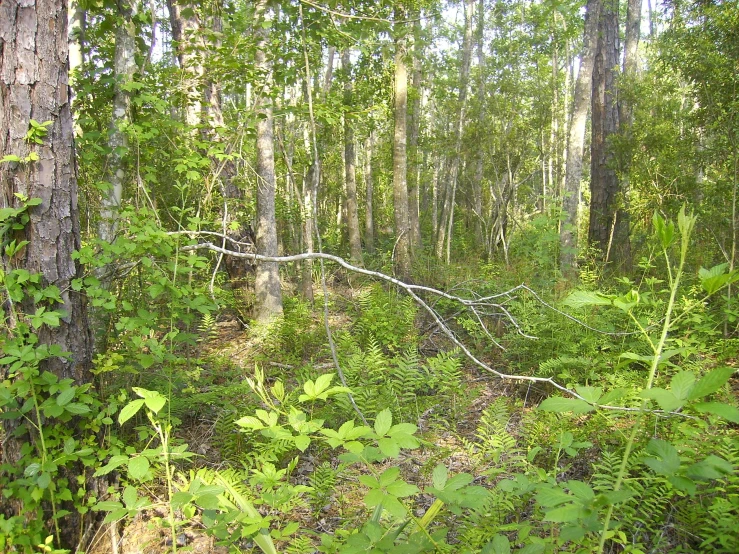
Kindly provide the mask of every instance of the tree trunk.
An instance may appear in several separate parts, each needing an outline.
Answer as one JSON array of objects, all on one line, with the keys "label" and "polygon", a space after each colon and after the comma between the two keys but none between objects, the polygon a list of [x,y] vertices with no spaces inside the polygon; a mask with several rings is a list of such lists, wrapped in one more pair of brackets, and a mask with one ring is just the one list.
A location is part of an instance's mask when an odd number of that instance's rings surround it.
[{"label": "tree trunk", "polygon": [[458,101],[458,116],[455,126],[455,147],[451,163],[449,182],[441,216],[436,246],[436,256],[441,259],[444,252],[444,245],[446,245],[446,262],[450,263],[450,256],[456,191],[460,170],[460,164],[462,141],[466,114],[469,76],[471,57],[473,32],[472,27],[472,17],[474,9],[474,0],[465,0],[464,10],[465,18],[465,29],[462,50],[462,56],[460,68],[460,87]]},{"label": "tree trunk", "polygon": [[353,89],[352,84],[350,51],[347,47],[342,54],[342,68],[345,73],[344,96],[344,158],[345,162],[346,206],[350,253],[352,260],[361,263],[362,257],[362,252],[358,213],[356,178],[356,160],[355,143],[353,123],[349,114],[353,101]]},{"label": "tree trunk", "polygon": [[107,161],[107,177],[109,188],[103,193],[100,220],[98,224],[98,237],[103,241],[111,243],[115,240],[117,229],[117,219],[122,200],[123,187],[126,180],[126,158],[128,150],[127,128],[130,123],[131,92],[125,86],[131,82],[137,69],[135,60],[136,40],[136,30],[132,19],[135,15],[135,4],[127,0],[118,0],[119,20],[115,37],[114,70],[114,93],[112,113],[108,136],[108,147],[110,151]]},{"label": "tree trunk", "polygon": [[409,279],[411,270],[410,245],[410,227],[407,178],[407,100],[408,79],[406,63],[407,47],[407,34],[406,11],[400,6],[396,6],[394,30],[395,36],[394,131],[393,167],[393,179],[394,219],[396,239],[395,254],[395,271],[397,276],[403,280]]},{"label": "tree trunk", "polygon": [[366,194],[365,205],[365,246],[368,253],[374,253],[374,225],[373,202],[374,188],[372,168],[372,160],[374,141],[374,131],[370,131],[365,143],[364,177]]},{"label": "tree trunk", "polygon": [[184,76],[185,98],[185,122],[193,128],[201,122],[202,110],[202,94],[201,83],[204,73],[204,69],[198,58],[196,45],[201,39],[200,22],[197,15],[197,5],[186,1],[167,0],[173,39],[175,44],[179,64]]},{"label": "tree trunk", "polygon": [[420,12],[417,8],[411,12],[411,17],[414,21],[413,26],[413,44],[411,108],[409,113],[410,125],[408,140],[408,159],[409,163],[408,174],[409,219],[410,231],[410,246],[412,252],[420,252],[422,245],[419,209],[419,174],[420,170],[418,143],[419,139],[421,116],[421,58],[423,54],[423,47],[421,41],[421,29]]},{"label": "tree trunk", "polygon": [[[20,197],[41,199],[41,203],[29,210],[30,218],[24,229],[16,232],[14,237],[0,237],[3,243],[8,239],[29,241],[12,259],[0,252],[2,269],[7,274],[17,267],[41,276],[39,287],[57,286],[62,303],[49,306],[64,313],[57,327],[42,325],[37,332],[39,344],[56,345],[69,354],[69,358],[51,357],[39,363],[40,372],[49,371],[61,379],[71,378],[77,384],[88,383],[92,377],[89,372],[93,341],[88,325],[85,297],[72,289],[72,280],[82,275],[72,256],[73,252],[80,247],[76,170],[73,145],[73,125],[68,84],[68,25],[66,3],[60,0],[44,0],[30,1],[4,0],[0,5],[0,156],[38,157],[21,163],[7,162],[0,164],[0,209],[22,207]],[[1,448],[3,469],[17,467],[22,439],[11,429],[20,421],[4,419],[5,437]],[[80,514],[71,513],[59,522],[66,546],[75,546],[79,538]],[[38,137],[41,145],[25,139],[33,120],[40,123],[50,121],[47,134]],[[71,489],[75,488],[74,469],[67,467],[64,475],[61,468],[53,470],[54,476],[69,479]],[[27,313],[36,311],[33,299],[25,299],[18,307]],[[14,508],[6,498],[1,498],[0,511],[10,515]],[[19,322],[10,320],[9,330]]]},{"label": "tree trunk", "polygon": [[589,239],[590,244],[600,249],[606,261],[613,260],[618,266],[628,251],[628,226],[619,184],[613,163],[613,154],[609,144],[609,137],[618,131],[618,106],[616,97],[615,74],[619,59],[618,24],[618,0],[605,0],[602,10],[599,25],[598,50],[595,57],[593,73],[591,171],[591,197]]},{"label": "tree trunk", "polygon": [[479,139],[476,155],[474,176],[472,182],[472,199],[471,203],[474,214],[474,234],[477,244],[483,244],[483,220],[482,187],[484,168],[483,130],[485,125],[485,82],[484,67],[485,63],[484,50],[484,21],[485,11],[484,0],[478,0],[478,7],[476,37],[478,68],[479,73],[478,77],[477,98],[478,106],[477,135]]},{"label": "tree trunk", "polygon": [[563,206],[564,218],[560,230],[560,268],[563,274],[569,278],[575,276],[580,188],[582,173],[583,155],[588,108],[591,100],[593,65],[598,39],[598,29],[602,0],[588,0],[586,10],[582,52],[579,73],[576,81],[571,120],[568,137],[565,182],[565,188],[563,196]]},{"label": "tree trunk", "polygon": [[[273,118],[271,92],[272,71],[271,62],[266,55],[269,45],[269,29],[262,24],[268,20],[267,0],[257,0],[255,7],[255,34],[256,38],[255,69],[264,82],[257,96],[256,107],[259,114],[256,131],[257,219],[256,238],[258,254],[275,257],[278,253],[277,228],[275,209],[275,200],[276,180],[275,175]],[[267,322],[282,314],[282,298],[278,264],[274,262],[259,262],[256,269],[255,282],[255,315],[258,322]]]}]

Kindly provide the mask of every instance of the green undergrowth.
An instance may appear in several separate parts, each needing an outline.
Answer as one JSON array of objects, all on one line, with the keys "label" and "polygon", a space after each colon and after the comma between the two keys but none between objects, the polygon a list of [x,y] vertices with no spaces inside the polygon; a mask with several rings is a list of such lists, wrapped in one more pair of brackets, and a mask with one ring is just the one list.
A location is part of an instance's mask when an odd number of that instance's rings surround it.
[{"label": "green undergrowth", "polygon": [[[329,343],[319,308],[286,296],[284,317],[269,328],[253,325],[234,336],[223,336],[218,323],[235,308],[223,302],[230,295],[211,290],[201,271],[211,260],[182,251],[179,239],[130,214],[137,237],[117,247],[132,266],[104,289],[93,273],[77,285],[88,288],[98,319],[113,330],[95,361],[95,387],[57,380],[42,368],[44,359],[62,354],[37,345],[36,329],[55,324],[54,292],[17,272],[4,275],[5,296],[31,295],[46,310],[20,319],[25,324],[3,338],[4,364],[11,369],[0,390],[3,418],[15,422],[22,445],[20,465],[0,471],[3,495],[23,506],[22,517],[0,517],[3,552],[59,551],[60,531],[70,513],[86,513],[122,527],[144,511],[170,538],[172,552],[181,533],[206,533],[230,551],[364,553],[734,552],[739,549],[738,411],[734,395],[737,339],[722,337],[727,314],[718,294],[737,279],[725,266],[693,270],[686,262],[694,218],[682,212],[676,225],[655,216],[655,256],[642,261],[640,277],[540,292],[540,300],[522,289],[478,317],[445,298],[431,304],[470,351],[507,373],[550,379],[571,391],[566,393],[547,382],[501,381],[475,367],[446,337],[429,330],[428,314],[402,293],[371,282],[329,290],[332,339]],[[499,293],[504,269],[491,262],[475,269],[479,276],[449,290],[464,299]],[[90,479],[107,480],[102,492],[65,477],[73,467],[82,467]],[[84,261],[108,263],[110,259],[82,249]],[[536,254],[545,265],[548,250]]]}]

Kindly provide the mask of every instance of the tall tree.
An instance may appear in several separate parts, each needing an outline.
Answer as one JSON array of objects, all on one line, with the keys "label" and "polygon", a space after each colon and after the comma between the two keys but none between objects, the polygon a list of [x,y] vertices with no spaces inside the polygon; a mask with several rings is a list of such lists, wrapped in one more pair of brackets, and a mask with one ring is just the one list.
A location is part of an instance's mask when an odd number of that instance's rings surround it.
[{"label": "tall tree", "polygon": [[394,16],[395,52],[394,109],[393,175],[394,224],[396,237],[395,258],[395,270],[400,279],[409,279],[411,270],[410,229],[407,176],[407,121],[408,75],[406,62],[407,52],[407,40],[408,26],[406,20],[406,10],[400,2],[395,8]]},{"label": "tall tree", "polygon": [[411,108],[409,112],[408,157],[409,164],[408,173],[409,221],[411,239],[410,243],[412,252],[421,250],[422,244],[420,222],[419,190],[420,184],[420,154],[418,145],[421,121],[421,93],[423,44],[422,43],[420,10],[415,9],[410,12],[413,23],[413,30],[412,34],[413,44],[411,92],[410,99]]},{"label": "tall tree", "polygon": [[450,164],[450,169],[438,231],[436,243],[436,255],[440,260],[445,253],[446,262],[450,263],[450,255],[457,187],[461,165],[462,141],[467,107],[468,85],[472,51],[474,0],[464,0],[464,19],[465,23],[459,74],[459,88],[457,117],[454,128],[454,150]]},{"label": "tall tree", "polygon": [[575,270],[575,257],[577,248],[580,190],[587,115],[591,99],[593,66],[598,38],[598,29],[602,0],[588,0],[586,7],[585,24],[579,71],[575,87],[567,145],[567,153],[563,207],[564,217],[560,231],[560,267],[562,274],[571,277]]},{"label": "tall tree", "polygon": [[344,93],[344,144],[345,180],[347,201],[346,205],[350,252],[351,258],[358,263],[362,261],[362,253],[358,214],[356,178],[356,155],[354,130],[352,118],[349,112],[353,104],[353,91],[351,69],[351,50],[347,47],[342,54],[342,68],[345,74]]},{"label": "tall tree", "polygon": [[114,70],[114,92],[112,113],[108,135],[108,147],[110,151],[107,162],[107,177],[109,188],[103,193],[101,210],[97,236],[103,241],[112,243],[116,236],[118,212],[121,206],[124,185],[126,178],[126,160],[128,149],[128,126],[130,122],[131,90],[128,84],[132,81],[137,68],[135,59],[136,47],[136,30],[133,18],[136,12],[136,3],[128,0],[117,0],[118,20],[115,37]]},{"label": "tall tree", "polygon": [[202,114],[203,96],[201,84],[205,71],[198,55],[196,45],[201,41],[200,22],[196,9],[196,5],[186,0],[167,0],[169,11],[172,36],[175,42],[177,57],[183,77],[183,83],[185,91],[185,120],[187,124],[193,127],[200,123]]},{"label": "tall tree", "polygon": [[[73,130],[68,82],[68,26],[66,2],[59,0],[42,0],[30,1],[4,0],[0,5],[0,159],[14,155],[28,162],[0,162],[0,211],[10,208],[20,208],[24,198],[38,198],[42,202],[30,210],[30,220],[14,239],[29,241],[11,260],[3,247],[1,254],[2,270],[7,274],[16,267],[41,276],[40,286],[56,286],[61,300],[54,308],[64,313],[57,326],[42,325],[37,331],[39,344],[56,345],[69,357],[51,357],[41,362],[40,371],[49,371],[61,379],[69,378],[80,384],[90,381],[89,369],[92,355],[92,338],[89,332],[85,298],[72,289],[72,280],[80,276],[79,268],[71,256],[80,245],[80,235],[76,173],[73,143]],[[4,419],[6,434],[1,447],[3,471],[17,466],[21,455],[19,438],[10,428],[16,420]],[[82,527],[75,512],[64,521],[64,535],[68,545],[76,545],[77,534]],[[33,122],[48,122],[46,134],[36,135],[39,141],[26,139]],[[22,307],[26,313],[35,312],[31,298]],[[12,317],[7,328],[17,327],[22,321]],[[10,507],[4,497],[0,512]]]},{"label": "tall tree", "polygon": [[595,57],[593,73],[592,110],[591,167],[591,194],[589,236],[590,244],[597,247],[603,253],[605,261],[613,261],[617,267],[628,260],[630,256],[628,216],[624,206],[624,199],[614,165],[614,157],[609,138],[617,133],[619,123],[616,81],[616,71],[619,63],[618,8],[618,0],[604,0],[599,23],[598,49]]},{"label": "tall tree", "polygon": [[[258,253],[267,256],[276,256],[278,251],[277,228],[275,210],[275,195],[276,185],[274,151],[274,123],[271,94],[272,74],[272,64],[268,56],[270,30],[268,25],[269,19],[268,0],[257,0],[255,7],[255,35],[256,39],[255,68],[261,80],[261,87],[257,94],[256,106],[258,114],[256,134],[257,217],[256,240]],[[267,322],[283,313],[282,296],[279,275],[279,265],[275,262],[258,262],[255,276],[256,316],[257,321]]]}]

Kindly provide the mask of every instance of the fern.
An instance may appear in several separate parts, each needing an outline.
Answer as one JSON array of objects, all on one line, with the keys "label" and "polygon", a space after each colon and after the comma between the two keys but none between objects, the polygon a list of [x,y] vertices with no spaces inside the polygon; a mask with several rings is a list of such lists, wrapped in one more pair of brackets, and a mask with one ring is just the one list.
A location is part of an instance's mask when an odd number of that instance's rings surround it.
[{"label": "fern", "polygon": [[526,462],[525,454],[519,446],[516,438],[507,431],[510,421],[510,413],[509,408],[504,398],[497,398],[490,406],[483,411],[475,435],[479,449],[477,456],[481,461],[487,461],[493,464],[486,473],[490,475],[498,475],[502,473],[513,473],[520,469],[525,468]]},{"label": "fern", "polygon": [[311,489],[308,494],[309,503],[313,511],[314,517],[318,517],[322,510],[331,502],[339,476],[339,470],[333,468],[330,462],[324,461],[315,468],[309,479],[309,485]]}]

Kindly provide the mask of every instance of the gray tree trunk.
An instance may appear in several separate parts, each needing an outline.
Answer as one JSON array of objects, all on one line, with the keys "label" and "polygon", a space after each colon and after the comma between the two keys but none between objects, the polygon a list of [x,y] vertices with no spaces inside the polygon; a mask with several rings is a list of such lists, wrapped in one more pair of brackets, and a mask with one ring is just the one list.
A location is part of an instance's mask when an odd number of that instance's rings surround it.
[{"label": "gray tree trunk", "polygon": [[407,179],[407,103],[408,79],[406,63],[407,47],[407,34],[406,11],[401,7],[396,5],[394,30],[395,36],[394,131],[393,166],[393,188],[395,233],[396,237],[395,254],[395,273],[401,279],[406,280],[410,277],[411,269],[410,236],[410,226]]},{"label": "gray tree trunk", "polygon": [[[269,256],[276,256],[278,251],[277,228],[275,210],[275,196],[276,184],[274,154],[274,126],[271,97],[272,65],[267,55],[269,44],[269,28],[265,28],[262,23],[268,20],[268,0],[257,0],[255,7],[255,31],[256,41],[255,68],[264,81],[257,95],[256,108],[259,114],[256,131],[257,217],[256,233],[257,253]],[[267,322],[282,314],[283,308],[278,264],[274,262],[259,262],[256,267],[255,284],[255,317],[258,322]]]},{"label": "gray tree trunk", "polygon": [[201,45],[200,23],[197,13],[197,7],[194,3],[186,2],[181,3],[176,0],[167,0],[173,39],[175,44],[179,64],[184,76],[183,82],[185,89],[185,122],[192,127],[198,125],[201,121],[203,102],[202,81],[204,74],[204,69],[198,58],[197,51]]},{"label": "gray tree trunk", "polygon": [[374,131],[371,131],[365,141],[364,173],[365,189],[366,193],[365,200],[365,246],[368,253],[374,253],[374,215],[373,211],[374,195],[374,188],[372,166],[372,161],[374,142]]},{"label": "gray tree trunk", "polygon": [[[40,344],[56,345],[69,354],[69,358],[53,357],[41,362],[39,370],[53,372],[59,379],[72,378],[76,384],[89,383],[93,341],[88,324],[85,297],[72,289],[72,280],[82,275],[71,254],[80,247],[80,235],[73,130],[68,82],[68,25],[66,3],[61,0],[41,0],[31,1],[5,0],[0,3],[0,159],[9,154],[25,158],[32,153],[39,157],[36,161],[0,164],[0,209],[20,207],[21,201],[17,195],[41,199],[41,204],[30,209],[30,222],[12,238],[30,241],[12,260],[6,258],[4,247],[0,254],[3,272],[19,267],[41,276],[40,286],[57,286],[63,303],[49,307],[65,312],[57,327],[42,326],[37,332]],[[17,467],[22,439],[13,438],[12,427],[18,421],[6,419],[2,422],[6,430],[2,448],[2,463]],[[64,543],[68,546],[76,547],[82,525],[79,513],[71,513],[60,522]],[[51,121],[41,145],[24,140],[32,119],[40,123]],[[0,511],[12,516],[14,507],[4,497],[0,501]],[[30,298],[21,303],[20,310],[28,313],[36,310]],[[70,468],[70,487],[74,488],[75,476]],[[18,323],[10,319],[10,326]]]},{"label": "gray tree trunk", "polygon": [[419,188],[420,160],[418,146],[421,118],[421,83],[422,79],[421,64],[421,59],[423,55],[423,49],[421,33],[420,11],[416,9],[411,13],[411,17],[414,21],[412,39],[413,37],[412,83],[411,108],[409,112],[408,157],[409,164],[408,173],[409,216],[410,236],[410,245],[412,253],[421,250],[422,244],[420,225],[419,202]]},{"label": "gray tree trunk", "polygon": [[484,150],[482,146],[483,136],[483,130],[485,123],[485,81],[484,68],[485,64],[484,49],[484,23],[485,7],[484,0],[478,0],[478,6],[476,36],[478,67],[477,99],[478,105],[478,127],[477,132],[479,137],[478,148],[476,153],[475,168],[472,186],[472,197],[471,202],[474,215],[474,232],[477,243],[482,244],[484,239],[483,230],[483,209],[482,186],[484,171]]},{"label": "gray tree trunk", "polygon": [[349,114],[353,103],[353,90],[351,78],[351,66],[350,51],[347,47],[342,54],[342,68],[345,73],[346,80],[344,86],[344,104],[345,108],[344,119],[344,147],[346,198],[346,210],[350,252],[351,258],[356,262],[362,263],[362,251],[359,225],[356,180],[356,155],[353,123]]},{"label": "gray tree trunk", "polygon": [[560,268],[563,274],[570,278],[574,275],[576,266],[577,236],[579,213],[579,203],[586,124],[589,105],[591,100],[593,65],[598,39],[598,29],[602,0],[587,0],[582,52],[579,73],[575,85],[571,121],[569,128],[563,205],[564,218],[560,230]]},{"label": "gray tree trunk", "polygon": [[112,113],[108,135],[108,146],[110,150],[107,161],[107,179],[110,187],[103,193],[100,217],[98,224],[98,237],[103,241],[111,243],[115,240],[117,229],[117,220],[122,200],[123,189],[127,176],[126,158],[128,151],[128,143],[127,128],[130,123],[131,92],[125,86],[132,81],[137,68],[135,60],[136,44],[136,31],[133,19],[136,13],[135,3],[125,0],[118,0],[119,20],[115,36],[114,69],[114,92]]}]

